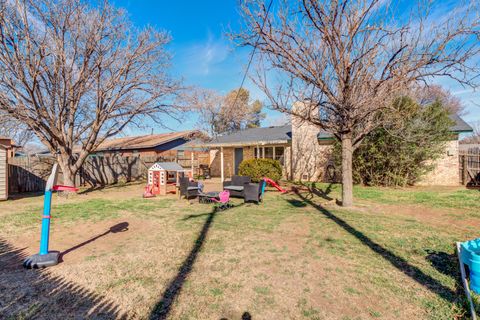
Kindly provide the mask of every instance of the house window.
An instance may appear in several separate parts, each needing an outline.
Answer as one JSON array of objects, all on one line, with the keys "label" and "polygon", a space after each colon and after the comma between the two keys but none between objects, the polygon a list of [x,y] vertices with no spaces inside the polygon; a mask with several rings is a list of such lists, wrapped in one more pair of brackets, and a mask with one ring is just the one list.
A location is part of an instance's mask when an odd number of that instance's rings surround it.
[{"label": "house window", "polygon": [[137,157],[139,156],[139,151],[137,150],[133,150],[132,152],[132,156]]},{"label": "house window", "polygon": [[284,158],[285,148],[283,147],[275,147],[275,152],[274,159],[279,161],[283,166],[284,164]]},{"label": "house window", "polygon": [[265,147],[264,150],[264,158],[272,159],[274,158],[273,151],[273,147]]},{"label": "house window", "polygon": [[183,150],[177,150],[177,158],[184,158],[185,156],[185,151]]}]

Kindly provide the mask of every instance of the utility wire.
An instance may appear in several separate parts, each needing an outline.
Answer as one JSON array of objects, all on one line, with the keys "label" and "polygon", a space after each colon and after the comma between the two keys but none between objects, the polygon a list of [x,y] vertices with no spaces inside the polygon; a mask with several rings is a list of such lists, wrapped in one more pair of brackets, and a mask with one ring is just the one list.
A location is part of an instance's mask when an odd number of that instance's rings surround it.
[{"label": "utility wire", "polygon": [[232,108],[234,108],[238,99],[239,95],[240,92],[243,87],[245,81],[250,67],[260,39],[261,34],[263,31],[264,26],[269,14],[273,1],[274,0],[270,0],[266,13],[261,26],[260,33],[257,38],[255,42],[254,47],[250,56],[249,61],[239,88],[237,91],[236,95]]}]

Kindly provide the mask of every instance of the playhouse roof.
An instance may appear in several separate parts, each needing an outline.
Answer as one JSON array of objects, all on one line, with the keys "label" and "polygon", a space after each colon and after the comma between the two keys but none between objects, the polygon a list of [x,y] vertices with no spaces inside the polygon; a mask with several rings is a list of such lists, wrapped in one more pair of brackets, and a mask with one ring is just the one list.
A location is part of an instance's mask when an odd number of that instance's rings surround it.
[{"label": "playhouse roof", "polygon": [[157,170],[176,171],[184,171],[184,168],[177,163],[175,162],[157,162],[148,169],[151,170]]}]

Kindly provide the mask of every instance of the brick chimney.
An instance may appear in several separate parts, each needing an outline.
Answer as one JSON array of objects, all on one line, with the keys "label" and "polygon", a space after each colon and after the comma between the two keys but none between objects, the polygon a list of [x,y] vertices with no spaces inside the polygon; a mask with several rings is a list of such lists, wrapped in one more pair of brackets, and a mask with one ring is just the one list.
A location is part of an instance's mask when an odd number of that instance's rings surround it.
[{"label": "brick chimney", "polygon": [[320,143],[318,137],[320,131],[319,127],[303,119],[313,118],[319,116],[318,108],[310,106],[311,101],[295,102],[292,107],[294,112],[301,115],[297,116],[292,115],[292,166],[293,180],[298,181],[325,181],[326,166],[330,163],[333,141],[329,141]]}]

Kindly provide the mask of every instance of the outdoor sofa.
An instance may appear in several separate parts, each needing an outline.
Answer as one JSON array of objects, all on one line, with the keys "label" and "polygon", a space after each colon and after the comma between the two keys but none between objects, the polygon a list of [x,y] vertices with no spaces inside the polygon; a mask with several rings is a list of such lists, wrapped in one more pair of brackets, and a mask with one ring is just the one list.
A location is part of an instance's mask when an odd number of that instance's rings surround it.
[{"label": "outdoor sofa", "polygon": [[232,176],[231,180],[223,182],[223,188],[224,190],[228,190],[230,192],[230,196],[235,197],[244,197],[244,185],[249,183],[251,182],[251,178],[247,176],[241,176],[235,175],[233,176]]}]

